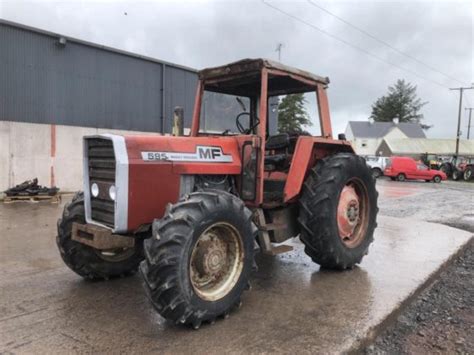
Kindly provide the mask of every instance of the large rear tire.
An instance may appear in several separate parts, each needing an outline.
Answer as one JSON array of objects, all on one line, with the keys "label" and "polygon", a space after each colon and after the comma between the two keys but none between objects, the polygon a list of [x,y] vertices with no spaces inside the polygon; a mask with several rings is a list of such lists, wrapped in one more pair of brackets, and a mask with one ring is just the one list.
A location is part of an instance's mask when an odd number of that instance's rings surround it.
[{"label": "large rear tire", "polygon": [[453,167],[451,163],[442,163],[439,170],[445,173],[448,178],[450,178],[452,177]]},{"label": "large rear tire", "polygon": [[351,268],[362,260],[363,256],[367,254],[369,246],[373,240],[373,234],[376,227],[377,201],[378,194],[375,187],[375,181],[372,176],[371,171],[366,165],[364,159],[353,154],[343,153],[328,157],[317,163],[316,167],[312,169],[305,182],[300,202],[300,211],[299,222],[301,226],[300,238],[305,246],[305,251],[313,261],[325,268],[341,270]]},{"label": "large rear tire", "polygon": [[84,197],[82,192],[75,195],[70,203],[65,204],[62,218],[58,220],[57,227],[58,234],[56,240],[57,245],[63,260],[69,268],[82,277],[89,279],[103,280],[118,277],[128,276],[134,274],[138,269],[139,264],[143,257],[143,240],[136,239],[134,248],[124,249],[104,252],[78,242],[71,239],[72,233],[72,224],[75,223],[85,224]]},{"label": "large rear tire", "polygon": [[252,213],[245,206],[242,200],[226,192],[212,190],[189,194],[174,205],[169,205],[163,219],[153,222],[153,237],[145,241],[145,258],[140,267],[148,297],[156,310],[165,318],[175,323],[189,324],[198,329],[203,321],[213,322],[218,316],[226,316],[234,307],[239,305],[242,292],[247,288],[253,264],[254,246],[257,230],[252,221]]}]

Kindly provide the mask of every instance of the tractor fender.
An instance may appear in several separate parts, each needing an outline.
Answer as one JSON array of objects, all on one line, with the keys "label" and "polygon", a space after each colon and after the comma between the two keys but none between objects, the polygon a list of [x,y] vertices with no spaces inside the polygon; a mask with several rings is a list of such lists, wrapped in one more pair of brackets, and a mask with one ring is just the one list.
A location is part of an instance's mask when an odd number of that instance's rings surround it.
[{"label": "tractor fender", "polygon": [[354,153],[354,150],[350,142],[343,140],[336,140],[328,138],[305,136],[300,136],[297,141],[294,153],[293,158],[284,189],[284,203],[291,202],[300,194],[305,179],[310,169],[312,169],[317,162],[319,160],[327,156],[342,152]]}]

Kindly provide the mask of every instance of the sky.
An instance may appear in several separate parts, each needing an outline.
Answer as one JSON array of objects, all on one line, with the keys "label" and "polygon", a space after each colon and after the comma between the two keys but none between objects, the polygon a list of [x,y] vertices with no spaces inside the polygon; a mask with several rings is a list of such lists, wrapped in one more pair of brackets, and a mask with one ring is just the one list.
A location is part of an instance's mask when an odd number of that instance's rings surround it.
[{"label": "sky", "polygon": [[[261,57],[278,60],[277,44],[282,43],[281,58],[282,63],[331,78],[328,91],[334,134],[344,132],[348,120],[367,120],[371,112],[371,105],[398,79],[403,79],[417,86],[418,96],[428,103],[423,107],[424,123],[433,125],[426,135],[433,138],[455,138],[460,92],[448,90],[455,87],[470,87],[474,80],[474,1],[426,1],[362,1],[287,1],[276,0],[206,1],[46,1],[0,0],[0,18],[73,37],[198,69],[220,65],[244,58]],[[461,130],[464,138],[467,131],[467,107],[474,107],[474,90],[464,91]],[[309,108],[314,119],[315,100],[310,96]],[[366,32],[359,32],[352,25]]]}]

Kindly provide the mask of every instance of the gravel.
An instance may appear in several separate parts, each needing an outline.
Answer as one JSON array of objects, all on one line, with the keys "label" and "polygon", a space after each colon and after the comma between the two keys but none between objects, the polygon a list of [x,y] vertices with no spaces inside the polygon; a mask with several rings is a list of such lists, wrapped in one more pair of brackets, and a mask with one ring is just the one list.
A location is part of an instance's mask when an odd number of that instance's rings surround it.
[{"label": "gravel", "polygon": [[[373,344],[362,350],[366,354],[429,354],[433,353],[450,354],[469,354],[474,353],[474,243],[472,239],[460,256],[450,264],[430,286],[421,293],[419,297],[402,312],[393,324],[376,338]],[[433,186],[428,186],[414,196],[382,200],[380,213],[400,217],[408,216],[444,224],[474,233],[474,184],[457,185],[450,183]],[[385,186],[388,182],[381,181]]]},{"label": "gravel", "polygon": [[457,258],[453,264],[445,270],[435,282],[418,297],[416,301],[405,309],[392,326],[378,336],[373,344],[364,350],[365,354],[383,354],[387,353],[408,354],[447,353],[468,354],[474,352],[474,244],[472,240],[461,256]]}]

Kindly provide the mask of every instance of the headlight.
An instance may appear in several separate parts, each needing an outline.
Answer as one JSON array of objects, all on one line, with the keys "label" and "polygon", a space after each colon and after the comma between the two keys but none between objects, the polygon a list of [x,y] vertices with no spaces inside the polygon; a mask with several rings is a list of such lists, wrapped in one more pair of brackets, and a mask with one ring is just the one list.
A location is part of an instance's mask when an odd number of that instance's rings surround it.
[{"label": "headlight", "polygon": [[99,188],[97,184],[95,183],[94,182],[91,186],[91,193],[93,197],[97,197],[99,194]]},{"label": "headlight", "polygon": [[114,201],[115,201],[116,195],[116,189],[114,185],[112,185],[111,187],[110,185],[109,192],[109,197]]}]

